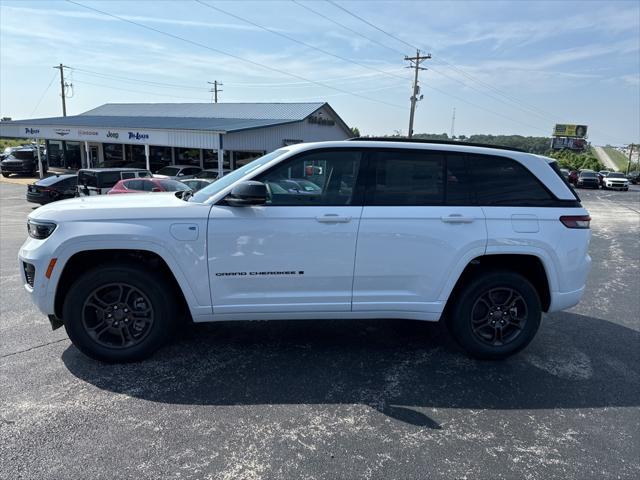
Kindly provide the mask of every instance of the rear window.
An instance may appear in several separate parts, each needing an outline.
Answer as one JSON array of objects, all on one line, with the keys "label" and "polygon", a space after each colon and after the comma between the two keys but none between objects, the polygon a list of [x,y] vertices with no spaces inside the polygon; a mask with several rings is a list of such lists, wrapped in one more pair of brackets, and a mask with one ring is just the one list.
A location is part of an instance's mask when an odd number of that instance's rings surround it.
[{"label": "rear window", "polygon": [[444,166],[444,155],[414,150],[416,151],[385,151],[374,154],[374,183],[367,195],[367,204],[391,206],[400,205],[411,205],[415,206],[441,204],[444,200],[444,184],[443,180]]},{"label": "rear window", "polygon": [[100,172],[97,174],[98,180],[98,188],[110,188],[114,186],[117,182],[121,180],[121,173],[116,171],[117,172]]},{"label": "rear window", "polygon": [[489,206],[542,206],[555,200],[552,196],[529,170],[516,161],[508,158],[484,155],[468,155],[470,161],[475,183],[475,187],[478,204]]},{"label": "rear window", "polygon": [[158,183],[167,191],[183,191],[190,190],[189,186],[183,183],[178,181],[168,180],[159,180]]}]

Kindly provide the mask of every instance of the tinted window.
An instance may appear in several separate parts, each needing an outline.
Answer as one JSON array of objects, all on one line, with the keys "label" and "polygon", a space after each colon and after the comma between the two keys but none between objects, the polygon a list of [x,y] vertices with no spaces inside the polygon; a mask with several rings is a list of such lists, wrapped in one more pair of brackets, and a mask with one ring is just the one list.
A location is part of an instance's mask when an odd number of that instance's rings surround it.
[{"label": "tinted window", "polygon": [[120,172],[99,172],[97,176],[98,178],[98,188],[110,188],[114,186],[117,182],[121,180]]},{"label": "tinted window", "polygon": [[461,154],[447,154],[446,187],[445,199],[447,205],[470,205],[475,204],[475,197],[473,189],[473,176],[469,164],[465,155]]},{"label": "tinted window", "polygon": [[304,154],[277,166],[257,178],[267,185],[269,196],[267,204],[296,206],[301,205],[324,205],[331,206],[350,205],[354,203],[354,192],[361,161],[361,151],[327,151]]},{"label": "tinted window", "polygon": [[158,182],[162,187],[166,191],[185,191],[190,189],[189,187],[181,182],[173,180],[158,180]]},{"label": "tinted window", "polygon": [[596,176],[597,175],[593,172],[582,172],[581,174],[580,172],[580,177],[585,178],[595,178]]},{"label": "tinted window", "polygon": [[80,171],[78,175],[78,184],[82,186],[97,187],[97,181],[96,174],[93,172]]},{"label": "tinted window", "polygon": [[182,172],[186,175],[194,175],[200,172],[201,170],[200,168],[196,168],[190,167],[192,168],[185,168]]},{"label": "tinted window", "polygon": [[36,156],[37,154],[32,150],[16,150],[12,152],[12,156],[16,159],[23,160],[33,160]]},{"label": "tinted window", "polygon": [[516,161],[502,157],[496,157],[481,155],[469,155],[471,166],[474,176],[478,205],[507,205],[512,206],[541,205],[553,200],[552,197],[538,181],[529,170]]},{"label": "tinted window", "polygon": [[143,191],[144,189],[143,181],[141,180],[129,180],[123,183],[126,189],[131,190],[139,191]]},{"label": "tinted window", "polygon": [[123,179],[135,178],[135,172],[122,172],[121,177]]},{"label": "tinted window", "polygon": [[384,151],[373,154],[373,180],[367,193],[367,205],[435,205],[444,203],[444,155],[439,153],[419,151]]},{"label": "tinted window", "polygon": [[179,168],[173,167],[165,167],[160,169],[157,173],[161,175],[172,176],[176,176],[180,170]]}]

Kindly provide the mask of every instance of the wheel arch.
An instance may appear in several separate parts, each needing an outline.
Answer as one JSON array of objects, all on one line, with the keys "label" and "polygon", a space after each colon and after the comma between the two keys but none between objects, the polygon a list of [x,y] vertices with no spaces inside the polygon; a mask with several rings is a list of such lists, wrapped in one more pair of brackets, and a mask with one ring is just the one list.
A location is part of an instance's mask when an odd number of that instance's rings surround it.
[{"label": "wheel arch", "polygon": [[529,253],[510,253],[506,254],[487,254],[476,257],[467,263],[449,294],[445,306],[445,312],[447,312],[461,290],[470,280],[485,273],[496,271],[512,271],[525,277],[534,287],[538,293],[543,311],[547,312],[551,304],[551,287],[547,270],[543,259],[536,255]]},{"label": "wheel arch", "polygon": [[69,289],[79,274],[84,272],[91,268],[118,263],[130,263],[134,265],[140,265],[155,273],[163,275],[173,287],[179,303],[179,308],[187,315],[191,314],[187,297],[180,283],[163,257],[154,251],[142,249],[90,249],[76,252],[66,261],[56,284],[54,300],[54,311],[57,318],[62,318],[62,312],[64,300]]}]

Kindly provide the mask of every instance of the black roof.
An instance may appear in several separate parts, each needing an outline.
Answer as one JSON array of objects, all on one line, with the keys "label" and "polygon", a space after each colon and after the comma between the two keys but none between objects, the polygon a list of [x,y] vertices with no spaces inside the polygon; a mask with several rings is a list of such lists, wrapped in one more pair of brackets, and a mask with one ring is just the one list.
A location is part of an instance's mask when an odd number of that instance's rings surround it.
[{"label": "black roof", "polygon": [[104,172],[127,171],[131,171],[135,172],[140,171],[149,171],[144,168],[135,168],[121,167],[123,168],[117,167],[111,167],[109,168],[85,168],[81,169],[81,171]]},{"label": "black roof", "polygon": [[402,137],[355,137],[347,140],[350,141],[372,141],[393,142],[416,143],[435,144],[450,145],[467,146],[489,148],[513,151],[528,153],[526,151],[518,148],[499,145],[477,143],[446,140],[440,140],[418,139]]}]

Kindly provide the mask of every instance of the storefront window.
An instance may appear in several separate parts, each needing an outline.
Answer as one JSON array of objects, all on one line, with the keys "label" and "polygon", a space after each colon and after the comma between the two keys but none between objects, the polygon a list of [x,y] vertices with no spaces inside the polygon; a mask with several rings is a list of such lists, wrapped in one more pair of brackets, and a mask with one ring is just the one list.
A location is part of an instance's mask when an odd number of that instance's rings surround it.
[{"label": "storefront window", "polygon": [[[217,169],[218,165],[218,159],[217,150],[203,149],[204,155],[204,169]],[[223,158],[223,169],[230,169],[230,156],[229,151],[224,151]]]},{"label": "storefront window", "polygon": [[100,167],[123,167],[126,162],[123,157],[123,144],[116,144],[104,143],[103,146],[104,161],[100,165]]},{"label": "storefront window", "polygon": [[176,156],[176,164],[183,165],[187,165],[200,166],[200,149],[175,148]]},{"label": "storefront window", "polygon": [[150,168],[153,174],[162,168],[168,165],[171,165],[172,160],[171,153],[171,147],[155,146],[150,146]]},{"label": "storefront window", "polygon": [[62,142],[65,146],[64,151],[64,167],[71,169],[78,169],[82,168],[81,163],[81,142]]},{"label": "storefront window", "polygon": [[51,167],[64,168],[64,161],[63,148],[62,141],[48,140],[46,143],[47,157],[48,165]]},{"label": "storefront window", "polygon": [[249,163],[255,159],[265,155],[266,152],[262,151],[254,151],[250,152],[234,151],[234,169],[239,168]]},{"label": "storefront window", "polygon": [[125,145],[125,149],[126,153],[125,158],[125,167],[138,168],[146,168],[146,159],[144,145]]}]

